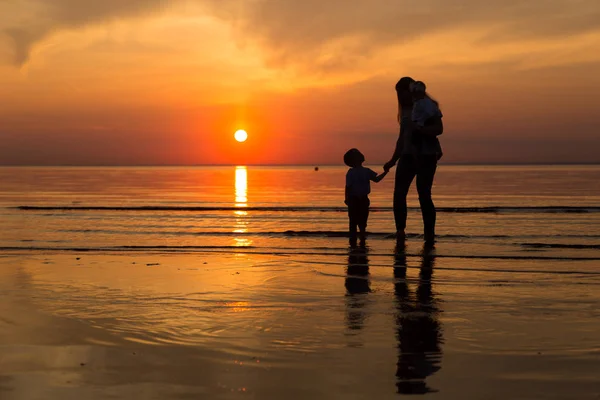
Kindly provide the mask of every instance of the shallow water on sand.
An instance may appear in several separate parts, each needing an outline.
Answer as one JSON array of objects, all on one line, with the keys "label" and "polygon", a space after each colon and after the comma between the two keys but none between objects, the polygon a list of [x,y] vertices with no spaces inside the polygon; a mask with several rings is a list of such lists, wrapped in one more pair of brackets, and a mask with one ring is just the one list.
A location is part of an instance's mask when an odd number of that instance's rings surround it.
[{"label": "shallow water on sand", "polygon": [[598,399],[600,395],[600,269],[600,188],[592,182],[600,171],[599,167],[442,167],[434,190],[439,208],[440,238],[435,249],[422,249],[417,208],[411,211],[408,246],[399,248],[386,236],[393,231],[390,206],[393,178],[373,187],[373,207],[366,248],[350,249],[344,236],[345,216],[339,197],[345,169],[332,167],[315,172],[307,168],[92,169],[0,169],[1,230],[0,237],[0,399],[209,398],[394,398],[407,393],[449,399]]}]

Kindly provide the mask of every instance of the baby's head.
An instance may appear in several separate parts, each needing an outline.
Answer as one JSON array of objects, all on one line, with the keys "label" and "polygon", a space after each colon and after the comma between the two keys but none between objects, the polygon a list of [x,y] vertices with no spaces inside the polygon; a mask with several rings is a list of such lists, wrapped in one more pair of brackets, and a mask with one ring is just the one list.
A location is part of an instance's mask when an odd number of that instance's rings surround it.
[{"label": "baby's head", "polygon": [[357,149],[353,148],[349,150],[344,154],[344,163],[348,166],[353,168],[358,167],[360,167],[365,160],[365,158],[363,154]]},{"label": "baby's head", "polygon": [[410,84],[410,89],[415,99],[421,99],[425,97],[426,93],[426,86],[424,82],[420,81],[417,81]]}]

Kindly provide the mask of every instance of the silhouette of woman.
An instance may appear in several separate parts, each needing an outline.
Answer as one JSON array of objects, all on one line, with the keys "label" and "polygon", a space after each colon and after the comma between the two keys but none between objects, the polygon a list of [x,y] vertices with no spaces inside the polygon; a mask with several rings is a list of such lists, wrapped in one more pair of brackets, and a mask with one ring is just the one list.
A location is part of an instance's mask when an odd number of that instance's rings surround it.
[{"label": "silhouette of woman", "polygon": [[437,166],[438,156],[442,152],[437,137],[443,130],[441,118],[436,122],[435,127],[426,127],[422,131],[422,139],[417,146],[413,138],[413,125],[411,117],[413,105],[413,99],[410,88],[415,81],[409,77],[403,77],[397,83],[395,88],[397,93],[398,105],[398,121],[400,125],[400,131],[393,156],[384,166],[384,170],[388,171],[399,161],[396,171],[393,208],[396,227],[396,237],[398,241],[404,241],[407,215],[407,209],[406,198],[411,184],[416,175],[416,184],[422,213],[424,228],[424,239],[429,245],[435,241],[435,233],[436,211],[431,196],[431,191]]},{"label": "silhouette of woman", "polygon": [[404,244],[398,244],[395,255],[394,271],[395,281],[394,290],[396,301],[396,320],[398,347],[398,357],[396,373],[396,382],[397,392],[401,394],[423,394],[436,391],[427,385],[426,378],[440,369],[441,356],[442,330],[438,315],[440,311],[438,305],[431,288],[431,282],[434,259],[434,255],[431,247],[425,246],[423,250],[419,281],[415,296],[410,292],[406,278],[406,258]]}]

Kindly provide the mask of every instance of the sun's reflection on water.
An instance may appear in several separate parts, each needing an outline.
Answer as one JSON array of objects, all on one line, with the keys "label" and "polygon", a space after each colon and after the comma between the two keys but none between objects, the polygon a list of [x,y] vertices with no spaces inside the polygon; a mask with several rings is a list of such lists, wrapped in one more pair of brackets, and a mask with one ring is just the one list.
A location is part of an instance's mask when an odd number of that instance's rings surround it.
[{"label": "sun's reflection on water", "polygon": [[243,166],[237,166],[235,170],[235,197],[236,207],[246,207],[247,205],[248,199],[247,195],[248,191],[247,167]]},{"label": "sun's reflection on water", "polygon": [[236,313],[240,312],[251,311],[250,302],[246,301],[236,301],[234,302],[228,302],[225,304],[229,310]]},{"label": "sun's reflection on water", "polygon": [[252,241],[243,236],[248,233],[248,212],[242,208],[247,207],[248,199],[248,176],[247,167],[243,166],[237,166],[235,169],[235,207],[240,207],[240,209],[233,212],[236,218],[233,233],[238,235],[236,238],[234,235],[234,245],[242,247],[251,245]]}]

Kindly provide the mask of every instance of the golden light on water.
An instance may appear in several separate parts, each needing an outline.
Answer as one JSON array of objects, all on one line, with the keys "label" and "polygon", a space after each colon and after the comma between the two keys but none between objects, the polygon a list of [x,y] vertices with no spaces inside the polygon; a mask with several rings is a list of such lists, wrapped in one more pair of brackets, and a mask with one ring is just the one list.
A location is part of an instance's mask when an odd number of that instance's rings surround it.
[{"label": "golden light on water", "polygon": [[242,312],[249,311],[251,310],[250,305],[250,303],[246,301],[237,301],[235,302],[228,302],[225,304],[228,309],[233,312]]},{"label": "golden light on water", "polygon": [[235,197],[236,207],[243,207],[247,206],[247,191],[248,187],[247,178],[247,168],[244,166],[238,166],[235,170]]},{"label": "golden light on water", "polygon": [[[237,166],[235,170],[235,206],[242,208],[247,206],[248,200],[248,180],[247,167],[243,166]],[[248,246],[252,244],[252,241],[242,236],[248,232],[248,211],[241,209],[233,211],[236,217],[236,221],[233,233],[241,236],[237,237],[234,237],[234,242],[235,246]]]},{"label": "golden light on water", "polygon": [[234,133],[234,137],[236,141],[240,142],[244,142],[247,140],[248,136],[247,132],[244,130],[238,130]]}]

